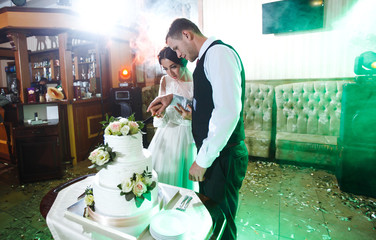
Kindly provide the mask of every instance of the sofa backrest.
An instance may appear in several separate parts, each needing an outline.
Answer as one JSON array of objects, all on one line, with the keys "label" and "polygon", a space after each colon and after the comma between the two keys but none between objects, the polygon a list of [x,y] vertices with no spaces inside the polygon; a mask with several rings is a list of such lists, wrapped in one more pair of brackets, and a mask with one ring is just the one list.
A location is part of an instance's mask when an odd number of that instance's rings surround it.
[{"label": "sofa backrest", "polygon": [[274,97],[274,90],[273,86],[269,85],[247,82],[246,85],[245,97],[244,110],[244,125],[246,130],[271,131],[272,127],[272,109]]},{"label": "sofa backrest", "polygon": [[286,84],[280,85],[275,87],[276,102],[277,108],[277,132],[282,132],[306,134],[314,134],[330,136],[338,136],[339,134],[341,111],[342,88],[344,83],[348,83],[348,81],[316,81],[314,82],[309,82]]},{"label": "sofa backrest", "polygon": [[151,113],[147,112],[146,113],[147,108],[152,101],[158,96],[159,89],[159,85],[154,85],[150,86],[144,87],[142,89],[142,116],[144,120],[151,116]]}]

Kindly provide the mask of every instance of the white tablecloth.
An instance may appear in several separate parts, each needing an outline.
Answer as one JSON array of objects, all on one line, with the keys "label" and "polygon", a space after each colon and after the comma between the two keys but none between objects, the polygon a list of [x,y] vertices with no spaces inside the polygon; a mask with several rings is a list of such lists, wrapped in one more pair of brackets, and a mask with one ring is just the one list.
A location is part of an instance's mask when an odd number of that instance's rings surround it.
[{"label": "white tablecloth", "polygon": [[[68,217],[65,215],[68,208],[77,202],[77,197],[83,193],[87,187],[92,185],[94,176],[92,176],[69,186],[60,191],[51,208],[46,217],[47,224],[55,240],[88,239],[153,239],[147,229],[139,236],[131,236],[122,232],[115,228],[101,226],[97,223],[89,219],[77,216],[78,221]],[[194,191],[165,184],[159,183],[159,194],[161,203],[164,209],[174,209],[180,204],[182,196],[188,195],[193,197],[192,201],[185,212],[190,216],[190,220],[189,232],[187,232],[188,239],[206,239],[209,232],[212,226],[212,221],[209,213]]]}]

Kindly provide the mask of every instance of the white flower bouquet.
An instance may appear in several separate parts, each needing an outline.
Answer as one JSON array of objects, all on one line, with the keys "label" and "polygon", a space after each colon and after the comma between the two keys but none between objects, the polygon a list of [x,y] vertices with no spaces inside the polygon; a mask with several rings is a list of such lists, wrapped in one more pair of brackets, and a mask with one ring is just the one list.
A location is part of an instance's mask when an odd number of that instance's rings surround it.
[{"label": "white flower bouquet", "polygon": [[135,203],[137,207],[140,207],[145,199],[151,201],[151,190],[153,190],[156,186],[156,182],[152,180],[152,173],[148,171],[148,167],[142,174],[136,173],[134,173],[132,177],[128,179],[124,179],[124,181],[117,186],[121,191],[120,194],[121,196],[125,196],[126,200],[129,201],[135,198]]},{"label": "white flower bouquet", "polygon": [[127,118],[119,117],[116,118],[112,116],[110,117],[109,118],[107,114],[106,116],[106,120],[99,123],[103,124],[102,125],[104,130],[104,134],[107,135],[123,136],[128,135],[132,135],[136,134],[141,131],[141,130],[144,126],[144,124],[140,121],[135,121],[135,118],[133,113],[131,116]]},{"label": "white flower bouquet", "polygon": [[99,166],[99,167],[103,166],[109,162],[114,160],[116,156],[116,153],[112,151],[111,147],[109,147],[107,143],[105,144],[100,144],[96,149],[91,152],[88,158],[92,162],[94,166]]},{"label": "white flower bouquet", "polygon": [[95,203],[94,202],[93,189],[89,187],[88,186],[85,190],[85,196],[84,200],[85,204],[86,205],[92,209],[93,211],[95,210],[94,207]]}]

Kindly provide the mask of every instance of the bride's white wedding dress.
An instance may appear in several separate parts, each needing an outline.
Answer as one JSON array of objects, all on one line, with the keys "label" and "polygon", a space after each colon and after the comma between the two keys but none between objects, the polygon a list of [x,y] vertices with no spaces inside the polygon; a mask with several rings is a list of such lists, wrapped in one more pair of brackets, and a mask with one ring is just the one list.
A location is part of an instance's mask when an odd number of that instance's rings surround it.
[{"label": "bride's white wedding dress", "polygon": [[[160,118],[154,117],[154,126],[158,128],[148,148],[152,154],[153,169],[158,173],[158,181],[164,183],[193,190],[198,191],[198,184],[188,179],[189,174],[189,170],[195,158],[197,151],[194,142],[191,129],[191,120],[184,120],[180,114],[171,106],[167,107],[163,117]],[[193,94],[193,82],[179,82],[166,75],[162,77],[161,84],[164,80],[166,84],[165,94],[173,93],[192,100]],[[159,91],[159,95],[161,95],[161,88]]]}]

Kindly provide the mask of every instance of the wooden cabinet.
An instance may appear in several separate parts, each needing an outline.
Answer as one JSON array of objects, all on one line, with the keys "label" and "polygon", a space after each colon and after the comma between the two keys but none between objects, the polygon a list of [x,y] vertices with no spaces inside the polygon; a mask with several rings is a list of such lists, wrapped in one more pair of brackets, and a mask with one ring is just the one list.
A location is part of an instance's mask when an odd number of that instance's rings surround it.
[{"label": "wooden cabinet", "polygon": [[[5,146],[10,145],[12,152],[6,155],[17,165],[21,164],[20,171],[22,180],[26,181],[38,179],[46,179],[58,172],[59,156],[65,165],[70,163],[74,165],[79,161],[86,160],[89,152],[97,143],[101,142],[101,127],[99,123],[109,111],[110,105],[108,100],[111,88],[119,86],[119,70],[125,67],[130,69],[133,61],[132,52],[129,42],[134,36],[134,32],[126,28],[119,27],[111,34],[92,33],[85,28],[77,27],[78,15],[65,9],[13,8],[4,8],[0,13],[1,17],[8,20],[0,29],[0,43],[7,42],[12,46],[12,50],[7,52],[8,56],[14,57],[18,83],[19,101],[13,103],[18,105],[43,104],[36,101],[28,101],[28,89],[37,85],[38,79],[44,77],[48,79],[48,87],[61,86],[64,92],[64,100],[59,103],[59,113],[60,143],[57,136],[49,133],[24,136],[18,126],[24,125],[22,108],[16,107],[16,120],[10,120],[10,140],[1,142]],[[19,19],[23,19],[27,15],[29,19],[19,26]],[[37,127],[33,126],[19,127],[28,131]],[[17,140],[13,136],[13,128],[16,132]],[[62,149],[62,157],[57,153]],[[132,78],[136,79],[136,75],[132,74]],[[8,19],[9,14],[14,17]],[[7,150],[0,147],[0,151]]]},{"label": "wooden cabinet", "polygon": [[103,116],[110,113],[110,104],[108,99],[103,99],[103,101],[100,99],[88,99],[84,100],[78,101],[72,104],[72,112],[75,117],[73,121],[74,128],[74,132],[71,132],[71,136],[74,137],[75,146],[74,147],[76,159],[78,161],[82,161],[86,160],[90,153],[98,144],[103,143],[103,136],[102,125],[99,123],[104,120]]},{"label": "wooden cabinet", "polygon": [[59,124],[54,125],[32,126],[25,126],[25,125],[14,127],[13,130],[15,140],[16,150],[18,161],[19,174],[20,182],[24,183],[57,178],[62,178],[62,173],[61,146],[59,138]]}]

